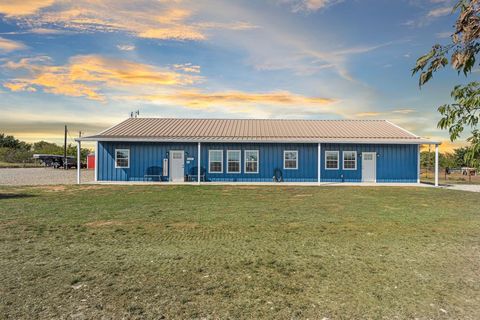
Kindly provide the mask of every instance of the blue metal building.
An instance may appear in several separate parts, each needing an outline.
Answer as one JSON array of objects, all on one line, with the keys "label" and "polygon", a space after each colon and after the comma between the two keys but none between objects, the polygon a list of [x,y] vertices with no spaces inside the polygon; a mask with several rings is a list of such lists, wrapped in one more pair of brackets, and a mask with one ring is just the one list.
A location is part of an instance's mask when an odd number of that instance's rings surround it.
[{"label": "blue metal building", "polygon": [[206,183],[211,182],[348,182],[419,183],[419,152],[421,144],[435,144],[438,154],[438,142],[421,138],[387,121],[372,120],[258,120],[195,119],[131,118],[96,135],[81,138],[76,141],[96,141],[96,167],[95,177],[97,181],[150,181]]}]

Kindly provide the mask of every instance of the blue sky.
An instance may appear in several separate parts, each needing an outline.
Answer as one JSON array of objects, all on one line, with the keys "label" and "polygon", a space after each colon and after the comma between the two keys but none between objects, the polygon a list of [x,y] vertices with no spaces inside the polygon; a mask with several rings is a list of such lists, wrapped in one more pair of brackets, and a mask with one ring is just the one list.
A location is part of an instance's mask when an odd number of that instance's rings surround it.
[{"label": "blue sky", "polygon": [[[417,57],[428,51],[433,43],[448,43],[455,17],[450,14],[453,2],[449,0],[356,0],[172,1],[80,0],[76,1],[36,0],[11,1],[0,1],[0,107],[2,111],[1,130],[29,141],[44,139],[61,142],[63,123],[68,124],[73,134],[79,130],[92,134],[127,117],[130,111],[139,109],[142,116],[171,117],[244,118],[381,119],[388,119],[422,136],[447,140],[447,134],[435,127],[439,117],[436,108],[441,104],[450,101],[449,91],[456,84],[465,82],[465,77],[449,69],[438,73],[433,81],[420,90],[411,71]],[[475,71],[470,77],[479,77]]]}]

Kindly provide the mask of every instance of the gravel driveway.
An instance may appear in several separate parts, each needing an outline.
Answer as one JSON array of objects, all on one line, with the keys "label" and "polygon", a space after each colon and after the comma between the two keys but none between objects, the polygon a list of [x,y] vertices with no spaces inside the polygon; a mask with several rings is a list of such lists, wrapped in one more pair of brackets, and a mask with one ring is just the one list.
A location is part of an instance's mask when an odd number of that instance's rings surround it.
[{"label": "gravel driveway", "polygon": [[[76,169],[65,170],[61,169],[45,168],[7,168],[5,169],[0,169],[0,185],[46,185],[69,184],[76,184]],[[90,170],[82,169],[82,183],[94,182],[94,170]]]},{"label": "gravel driveway", "polygon": [[480,192],[480,185],[474,185],[459,184],[455,185],[451,185],[447,187],[446,188],[454,190],[466,191],[475,192]]}]

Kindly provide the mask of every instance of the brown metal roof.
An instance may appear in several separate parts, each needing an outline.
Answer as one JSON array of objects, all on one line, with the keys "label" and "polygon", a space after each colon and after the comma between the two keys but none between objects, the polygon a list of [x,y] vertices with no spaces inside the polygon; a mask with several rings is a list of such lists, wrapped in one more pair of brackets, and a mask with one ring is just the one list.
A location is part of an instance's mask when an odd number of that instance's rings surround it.
[{"label": "brown metal roof", "polygon": [[321,142],[333,142],[408,143],[436,143],[429,140],[423,139],[403,129],[388,121],[382,120],[285,120],[263,119],[186,119],[164,118],[130,118],[96,135],[80,138],[84,141],[181,141],[210,142]]}]

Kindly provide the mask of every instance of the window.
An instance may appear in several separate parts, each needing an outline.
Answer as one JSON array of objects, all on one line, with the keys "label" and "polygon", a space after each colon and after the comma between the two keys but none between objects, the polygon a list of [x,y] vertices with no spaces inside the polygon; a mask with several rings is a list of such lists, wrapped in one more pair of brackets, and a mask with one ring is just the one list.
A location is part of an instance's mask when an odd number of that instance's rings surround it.
[{"label": "window", "polygon": [[130,149],[115,149],[115,168],[129,168]]},{"label": "window", "polygon": [[325,169],[330,170],[338,170],[339,168],[339,152],[337,151],[326,151],[325,154]]},{"label": "window", "polygon": [[363,160],[373,160],[373,154],[371,153],[364,153],[363,156]]},{"label": "window", "polygon": [[245,173],[257,173],[259,172],[258,168],[259,156],[259,151],[257,150],[245,150],[245,157],[244,155],[245,161]]},{"label": "window", "polygon": [[356,151],[344,151],[343,154],[343,169],[346,170],[356,170],[357,168],[357,163],[356,158],[357,160],[357,155]]},{"label": "window", "polygon": [[223,171],[223,150],[209,150],[209,173],[222,173]]},{"label": "window", "polygon": [[239,150],[227,150],[227,173],[241,173],[241,151]]},{"label": "window", "polygon": [[284,169],[298,169],[298,151],[284,151]]}]

